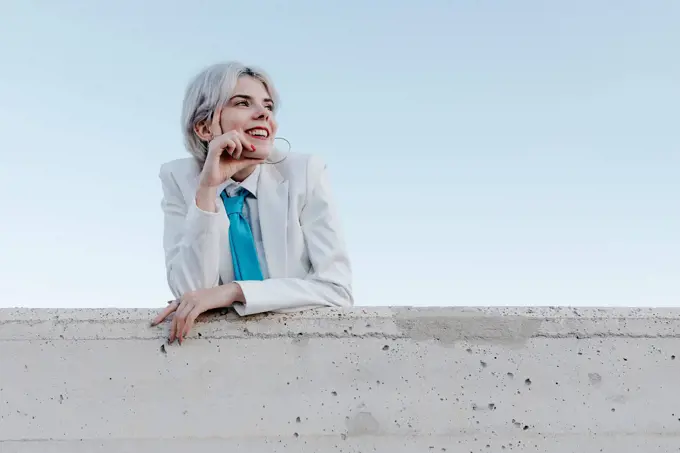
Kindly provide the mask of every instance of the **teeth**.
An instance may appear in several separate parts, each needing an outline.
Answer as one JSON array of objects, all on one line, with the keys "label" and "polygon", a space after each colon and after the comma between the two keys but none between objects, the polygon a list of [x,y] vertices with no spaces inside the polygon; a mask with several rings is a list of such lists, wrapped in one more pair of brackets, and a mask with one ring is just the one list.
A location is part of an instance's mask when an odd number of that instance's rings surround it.
[{"label": "teeth", "polygon": [[248,134],[254,136],[268,137],[268,133],[266,130],[262,129],[254,129],[247,131]]}]

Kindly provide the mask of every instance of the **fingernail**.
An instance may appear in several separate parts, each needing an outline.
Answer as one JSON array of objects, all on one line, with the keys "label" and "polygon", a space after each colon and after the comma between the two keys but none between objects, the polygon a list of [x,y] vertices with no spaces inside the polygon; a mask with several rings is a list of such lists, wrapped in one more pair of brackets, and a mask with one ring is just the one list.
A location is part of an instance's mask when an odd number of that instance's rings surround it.
[{"label": "fingernail", "polygon": [[255,146],[251,144],[251,147],[252,151],[256,151],[256,147]]}]

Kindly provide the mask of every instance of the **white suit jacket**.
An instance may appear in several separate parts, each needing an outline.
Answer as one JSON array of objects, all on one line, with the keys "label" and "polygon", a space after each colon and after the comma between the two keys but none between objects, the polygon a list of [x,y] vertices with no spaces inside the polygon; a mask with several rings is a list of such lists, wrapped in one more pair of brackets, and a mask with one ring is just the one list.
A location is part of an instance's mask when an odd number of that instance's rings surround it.
[{"label": "white suit jacket", "polygon": [[[351,268],[338,216],[330,188],[325,164],[317,157],[289,152],[284,160],[275,164],[262,164],[258,185],[258,211],[269,278],[263,281],[238,281],[246,300],[245,304],[235,303],[234,307],[241,316],[269,311],[284,312],[326,306],[347,307],[353,305]],[[163,163],[159,174],[163,189],[164,234],[163,241],[168,284],[175,297],[179,298],[186,292],[204,288],[209,288],[234,281],[234,275],[228,235],[229,221],[219,196],[223,188],[219,188],[216,200],[217,213],[210,213],[197,208],[195,198],[200,172],[198,161],[191,157]]]}]

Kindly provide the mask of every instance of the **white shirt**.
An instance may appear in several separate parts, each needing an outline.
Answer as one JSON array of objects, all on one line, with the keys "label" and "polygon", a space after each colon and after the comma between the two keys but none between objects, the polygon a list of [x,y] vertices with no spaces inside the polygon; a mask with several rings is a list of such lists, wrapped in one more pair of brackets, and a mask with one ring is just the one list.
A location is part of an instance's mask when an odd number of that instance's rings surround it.
[{"label": "white shirt", "polygon": [[245,180],[240,183],[231,179],[228,180],[224,189],[229,197],[234,196],[241,187],[249,192],[245,199],[243,215],[250,226],[252,232],[263,277],[266,280],[269,276],[264,249],[258,211],[257,188],[261,171],[260,165],[257,165],[254,170]]}]

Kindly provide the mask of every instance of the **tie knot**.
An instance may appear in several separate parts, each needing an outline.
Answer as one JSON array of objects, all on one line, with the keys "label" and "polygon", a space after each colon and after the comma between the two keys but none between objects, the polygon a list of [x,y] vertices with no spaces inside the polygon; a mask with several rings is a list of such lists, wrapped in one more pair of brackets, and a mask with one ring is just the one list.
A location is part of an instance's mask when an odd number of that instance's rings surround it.
[{"label": "tie knot", "polygon": [[226,190],[222,192],[221,197],[223,201],[227,215],[242,213],[244,204],[244,200],[248,193],[244,188],[239,188],[237,192],[231,197],[227,196]]}]

